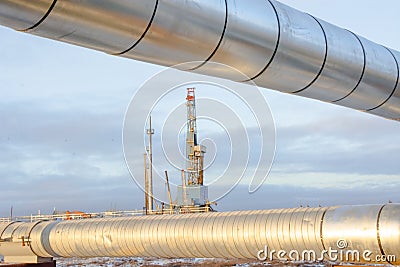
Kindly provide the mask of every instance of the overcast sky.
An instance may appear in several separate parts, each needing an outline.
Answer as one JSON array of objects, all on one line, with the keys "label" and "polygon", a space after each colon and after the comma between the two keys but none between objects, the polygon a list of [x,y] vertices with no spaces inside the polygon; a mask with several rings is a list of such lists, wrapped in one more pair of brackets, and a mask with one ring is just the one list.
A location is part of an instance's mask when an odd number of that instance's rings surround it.
[{"label": "overcast sky", "polygon": [[[0,216],[7,216],[12,205],[16,214],[23,215],[35,213],[39,210],[50,213],[54,207],[60,210],[102,211],[112,208],[130,210],[143,208],[143,194],[130,176],[124,158],[122,143],[122,129],[125,112],[132,97],[142,83],[163,68],[154,65],[106,55],[102,53],[17,32],[0,26],[0,188]],[[221,210],[290,207],[302,205],[320,205],[383,203],[389,200],[400,201],[400,123],[337,106],[263,89],[263,93],[270,106],[276,125],[276,157],[269,176],[262,187],[255,193],[249,195],[247,186],[244,182],[219,201],[217,209]],[[312,14],[336,25],[347,28],[369,39],[400,51],[400,37],[398,33],[400,2],[395,0],[372,1],[324,0],[283,0],[286,4]],[[225,142],[224,136],[205,123],[201,135]],[[213,169],[221,168],[222,164],[215,160]],[[217,192],[222,188],[209,188]]]}]

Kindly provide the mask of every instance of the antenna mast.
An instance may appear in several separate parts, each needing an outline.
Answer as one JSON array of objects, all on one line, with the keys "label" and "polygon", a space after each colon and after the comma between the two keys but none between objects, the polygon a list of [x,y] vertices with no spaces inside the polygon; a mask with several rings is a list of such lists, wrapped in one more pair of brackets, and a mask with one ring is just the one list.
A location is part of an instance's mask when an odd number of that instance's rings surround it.
[{"label": "antenna mast", "polygon": [[153,205],[154,201],[153,194],[153,186],[152,171],[153,167],[152,160],[152,136],[154,133],[154,129],[152,129],[152,124],[151,115],[149,118],[149,127],[146,132],[148,136],[148,146],[146,146],[146,153],[144,154],[145,182],[145,208],[146,214],[147,214],[152,211],[153,211]]}]

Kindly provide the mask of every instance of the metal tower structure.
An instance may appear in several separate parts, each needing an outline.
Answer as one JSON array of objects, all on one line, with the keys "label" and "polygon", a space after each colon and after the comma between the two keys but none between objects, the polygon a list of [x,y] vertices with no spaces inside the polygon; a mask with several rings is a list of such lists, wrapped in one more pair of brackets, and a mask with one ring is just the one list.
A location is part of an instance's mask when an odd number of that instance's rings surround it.
[{"label": "metal tower structure", "polygon": [[154,133],[154,129],[152,129],[152,124],[151,117],[150,115],[149,122],[149,127],[146,131],[146,132],[148,136],[148,144],[146,147],[146,152],[144,155],[144,172],[145,180],[144,184],[145,188],[145,210],[146,214],[147,214],[152,211],[153,211],[153,199],[154,201],[153,195],[153,191],[152,170],[153,169],[152,162],[153,164],[152,157],[152,136]]},{"label": "metal tower structure", "polygon": [[186,160],[187,180],[187,184],[190,185],[194,184],[198,184],[198,173],[196,169],[194,154],[194,147],[197,146],[197,136],[196,113],[195,89],[196,88],[187,88],[187,95],[186,99],[187,101],[186,105],[187,109],[187,120],[186,143]]},{"label": "metal tower structure", "polygon": [[201,145],[198,145],[197,138],[196,112],[195,88],[187,88],[186,107],[187,105],[187,121],[186,144],[186,153],[187,185],[203,185],[203,164],[204,154],[206,151],[205,147]]},{"label": "metal tower structure", "polygon": [[198,144],[197,128],[196,121],[197,118],[196,113],[196,107],[195,88],[187,88],[186,104],[187,112],[187,116],[186,147],[185,170],[182,170],[182,185],[178,187],[178,193],[177,204],[178,206],[191,207],[208,205],[208,187],[203,185],[203,167],[204,155],[206,152],[206,147]]}]

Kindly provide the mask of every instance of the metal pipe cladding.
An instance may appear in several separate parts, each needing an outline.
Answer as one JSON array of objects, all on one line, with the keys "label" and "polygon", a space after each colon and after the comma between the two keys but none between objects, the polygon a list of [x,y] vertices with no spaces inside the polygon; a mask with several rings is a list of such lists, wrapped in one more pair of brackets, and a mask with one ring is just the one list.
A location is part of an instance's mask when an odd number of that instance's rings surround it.
[{"label": "metal pipe cladding", "polygon": [[183,70],[240,81],[240,77],[228,69],[217,68],[208,62],[219,62],[235,68],[245,74],[259,86],[353,108],[390,119],[400,120],[400,92],[399,75],[400,53],[372,42],[351,32],[272,0],[255,0],[250,2],[245,0],[88,0],[83,1],[71,0],[1,0],[0,5],[0,24],[21,31],[105,52],[110,54],[166,66],[173,66],[180,63],[197,62],[190,67]]},{"label": "metal pipe cladding", "polygon": [[[57,222],[53,221],[0,223],[0,254],[7,256],[10,252],[8,248],[11,244],[14,249],[11,256],[25,255],[27,250],[40,257],[120,257],[125,256],[173,258],[225,258],[256,259],[259,251],[268,247],[269,252],[282,250],[288,253],[283,258],[289,258],[288,252],[295,250],[300,253],[311,250],[315,252],[315,259],[333,260],[324,251],[343,249],[343,251],[358,251],[360,256],[359,263],[367,260],[361,256],[364,251],[370,251],[369,258],[373,261],[379,256],[387,256],[391,264],[400,264],[400,204],[346,206],[249,211],[224,212],[172,215],[155,215],[113,218],[71,220]],[[347,262],[358,262],[357,258],[343,258],[337,260]],[[347,245],[338,248],[340,241]],[[24,238],[25,246],[20,244]]]}]

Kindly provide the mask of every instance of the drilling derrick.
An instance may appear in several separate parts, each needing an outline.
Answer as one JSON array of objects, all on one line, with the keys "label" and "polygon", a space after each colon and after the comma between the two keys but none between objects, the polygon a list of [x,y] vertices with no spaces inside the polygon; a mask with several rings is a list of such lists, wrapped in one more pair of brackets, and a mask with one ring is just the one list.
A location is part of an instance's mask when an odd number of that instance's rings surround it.
[{"label": "drilling derrick", "polygon": [[[178,187],[178,206],[199,206],[206,205],[208,196],[208,190],[207,186],[204,186],[203,171],[204,154],[206,153],[206,147],[198,144],[197,136],[196,113],[195,88],[188,88],[186,97],[187,115],[186,147],[186,177],[183,181],[183,185]],[[185,173],[183,173],[184,177]]]},{"label": "drilling derrick", "polygon": [[188,88],[186,100],[187,100],[187,123],[186,142],[187,172],[188,177],[187,182],[188,185],[203,185],[203,164],[204,154],[206,151],[205,146],[198,145],[197,138],[196,113],[195,92],[195,88]]}]

